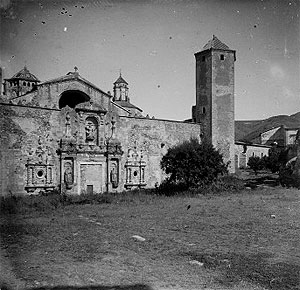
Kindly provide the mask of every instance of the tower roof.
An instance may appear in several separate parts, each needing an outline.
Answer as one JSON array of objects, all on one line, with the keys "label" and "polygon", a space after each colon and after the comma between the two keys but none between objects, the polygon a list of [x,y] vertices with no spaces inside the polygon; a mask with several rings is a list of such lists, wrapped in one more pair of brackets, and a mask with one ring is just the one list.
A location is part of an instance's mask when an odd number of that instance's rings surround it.
[{"label": "tower roof", "polygon": [[29,81],[40,82],[40,81],[36,76],[29,72],[29,71],[25,65],[24,68],[14,75],[11,79],[17,79]]},{"label": "tower roof", "polygon": [[214,35],[213,34],[213,38],[210,40],[208,42],[203,48],[202,50],[214,49],[229,50],[231,49],[228,46],[222,42]]},{"label": "tower roof", "polygon": [[113,83],[115,84],[124,83],[128,85],[128,84],[122,77],[121,72],[120,75],[118,79]]}]

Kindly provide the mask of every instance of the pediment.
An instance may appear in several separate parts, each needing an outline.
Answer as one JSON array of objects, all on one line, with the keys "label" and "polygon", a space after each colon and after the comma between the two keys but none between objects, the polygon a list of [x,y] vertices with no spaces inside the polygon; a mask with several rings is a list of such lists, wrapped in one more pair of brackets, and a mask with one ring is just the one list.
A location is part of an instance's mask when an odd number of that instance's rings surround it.
[{"label": "pediment", "polygon": [[63,76],[53,79],[46,81],[40,84],[39,86],[56,84],[59,83],[70,82],[74,83],[83,84],[88,87],[93,89],[110,98],[112,97],[111,95],[102,90],[92,83],[86,79],[84,78],[76,72],[77,73],[71,72],[69,72],[69,73]]}]

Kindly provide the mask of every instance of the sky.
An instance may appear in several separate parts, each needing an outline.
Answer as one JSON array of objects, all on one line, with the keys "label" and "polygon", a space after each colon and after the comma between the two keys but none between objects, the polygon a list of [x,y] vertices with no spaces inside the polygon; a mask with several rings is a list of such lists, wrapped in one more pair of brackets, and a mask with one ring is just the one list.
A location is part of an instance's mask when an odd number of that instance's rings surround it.
[{"label": "sky", "polygon": [[296,0],[133,0],[96,0],[90,1],[56,0],[0,0],[1,13],[0,34],[1,67],[5,78],[11,77],[25,66],[42,81],[62,76],[78,67],[80,75],[96,85],[104,91],[112,91],[114,82],[122,71],[122,76],[129,84],[129,95],[131,102],[143,110],[144,115],[161,119],[182,120],[191,118],[191,108],[195,103],[195,53],[201,50],[206,43],[215,35],[232,49],[236,50],[235,75],[235,120],[263,119],[274,115],[285,114],[289,115],[300,111],[300,24],[299,19],[300,1]]}]

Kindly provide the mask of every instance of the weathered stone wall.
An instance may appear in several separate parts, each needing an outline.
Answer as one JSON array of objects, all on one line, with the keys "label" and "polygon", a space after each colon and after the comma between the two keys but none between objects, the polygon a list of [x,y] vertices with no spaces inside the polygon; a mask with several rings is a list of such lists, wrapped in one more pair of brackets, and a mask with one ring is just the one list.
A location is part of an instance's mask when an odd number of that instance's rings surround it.
[{"label": "weathered stone wall", "polygon": [[93,153],[93,149],[79,153],[65,153],[62,163],[57,151],[60,147],[59,141],[66,136],[66,117],[68,113],[70,124],[69,131],[71,140],[78,144],[81,135],[86,133],[81,123],[79,114],[73,109],[66,107],[60,110],[7,104],[0,104],[0,111],[0,144],[1,148],[0,155],[0,184],[1,194],[7,194],[11,192],[15,194],[26,194],[25,185],[32,176],[28,174],[27,160],[38,157],[38,152],[42,152],[41,163],[47,161],[51,166],[53,182],[49,184],[58,187],[64,179],[63,170],[65,163],[70,162],[74,170],[74,185],[66,190],[71,194],[79,194],[88,190],[88,185],[93,185],[94,192],[104,192],[106,188],[107,177],[111,178],[111,168],[119,166],[119,184],[113,188],[110,181],[109,189],[115,191],[125,191],[126,175],[126,167],[128,163],[128,153],[131,148],[134,156],[136,150],[137,154],[143,154],[142,167],[143,181],[136,180],[146,187],[153,187],[161,182],[164,177],[160,164],[162,156],[166,153],[168,148],[185,140],[189,140],[192,136],[199,138],[201,125],[197,124],[153,119],[118,116],[116,112],[106,114],[103,121],[99,126],[99,137],[109,136],[111,131],[110,122],[113,114],[116,120],[115,135],[111,141],[120,143],[124,152],[119,161],[112,153],[109,157],[109,168],[107,168],[107,158],[104,147],[95,150],[103,150],[99,153]]},{"label": "weathered stone wall", "polygon": [[[62,127],[60,123],[59,110],[41,109],[20,106],[6,105],[2,104],[0,107],[0,144],[1,148],[0,163],[1,164],[0,171],[0,184],[1,194],[5,194],[10,191],[14,193],[21,194],[25,193],[26,177],[27,179],[26,168],[27,159],[34,155],[40,143],[47,156],[53,160],[55,168],[59,168],[55,158],[57,155],[55,151],[58,145],[57,142],[62,136]],[[54,180],[58,177],[54,173]]]},{"label": "weathered stone wall", "polygon": [[229,172],[233,174],[235,170],[234,157],[234,70],[235,52],[230,50],[208,49],[195,54],[196,60],[196,105],[193,111],[193,119],[197,122],[201,123],[203,136],[213,144],[215,148],[219,150],[223,157],[225,163],[229,162]]},{"label": "weathered stone wall", "polygon": [[111,106],[110,97],[106,94],[90,86],[82,81],[74,80],[67,80],[58,82],[41,84],[38,88],[38,90],[23,96],[14,99],[13,102],[15,104],[24,104],[46,108],[59,109],[59,100],[62,94],[63,93],[69,90],[76,90],[84,93],[94,102],[109,110]]},{"label": "weathered stone wall", "polygon": [[202,52],[195,55],[196,59],[196,105],[194,111],[193,119],[198,123],[201,123],[202,127],[202,132],[205,138],[211,141],[212,135],[211,125],[212,119],[211,103],[212,101],[212,58],[210,53],[206,52]]},{"label": "weathered stone wall", "polygon": [[[200,125],[198,124],[174,121],[154,119],[127,117],[120,117],[117,122],[116,136],[121,142],[124,153],[124,158],[122,158],[121,167],[124,171],[128,150],[132,149],[136,146],[137,151],[142,150],[146,164],[145,169],[145,180],[148,187],[154,187],[156,183],[160,184],[165,177],[160,167],[160,161],[169,148],[186,140],[189,140],[191,137],[200,138]],[[125,184],[125,175],[123,170],[121,177],[121,183]]]},{"label": "weathered stone wall", "polygon": [[[213,50],[212,53],[212,108],[212,143],[221,153],[225,162],[230,162],[229,167],[229,172],[233,173],[235,171],[234,160],[234,87],[234,53],[232,52]],[[220,59],[222,54],[224,56],[224,60]]]}]

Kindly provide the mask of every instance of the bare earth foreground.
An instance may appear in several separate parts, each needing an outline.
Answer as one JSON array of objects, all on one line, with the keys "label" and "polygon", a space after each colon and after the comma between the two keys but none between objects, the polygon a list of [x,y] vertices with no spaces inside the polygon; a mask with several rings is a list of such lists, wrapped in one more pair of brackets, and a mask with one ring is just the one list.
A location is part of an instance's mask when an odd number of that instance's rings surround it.
[{"label": "bare earth foreground", "polygon": [[[2,274],[8,276],[9,268],[13,269],[15,276],[23,281],[26,289],[141,289],[145,290],[180,289],[300,289],[300,191],[278,188],[255,189],[229,195],[189,197],[169,197],[142,195],[105,204],[72,205],[46,212],[33,212],[1,216],[1,255],[7,257],[7,265],[2,261]],[[135,234],[145,239],[133,238]]]}]

